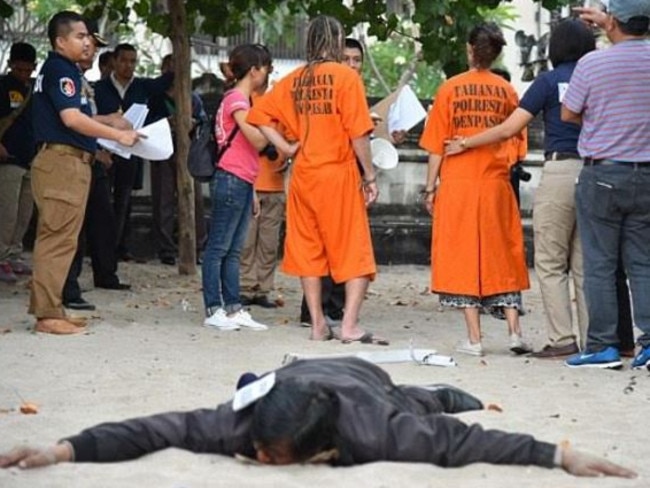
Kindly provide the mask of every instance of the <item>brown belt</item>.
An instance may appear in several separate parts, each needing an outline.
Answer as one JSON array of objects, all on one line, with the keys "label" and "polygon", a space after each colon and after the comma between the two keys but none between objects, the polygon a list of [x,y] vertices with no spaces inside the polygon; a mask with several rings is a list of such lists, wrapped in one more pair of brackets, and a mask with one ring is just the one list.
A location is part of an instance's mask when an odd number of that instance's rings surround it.
[{"label": "brown belt", "polygon": [[73,146],[64,144],[56,143],[44,143],[40,149],[48,149],[70,155],[79,158],[83,163],[87,164],[91,164],[94,159],[94,154],[90,152],[83,150]]}]

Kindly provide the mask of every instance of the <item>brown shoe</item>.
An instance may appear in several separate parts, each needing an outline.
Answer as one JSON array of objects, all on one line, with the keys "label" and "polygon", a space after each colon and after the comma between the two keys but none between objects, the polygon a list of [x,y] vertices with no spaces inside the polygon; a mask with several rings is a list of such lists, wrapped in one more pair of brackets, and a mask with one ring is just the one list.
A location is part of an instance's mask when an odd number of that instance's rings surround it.
[{"label": "brown shoe", "polygon": [[542,350],[531,353],[531,357],[542,359],[557,359],[565,357],[579,353],[579,349],[575,343],[572,343],[565,346],[556,346],[546,345]]},{"label": "brown shoe", "polygon": [[42,319],[38,319],[36,323],[35,330],[37,332],[58,335],[68,335],[81,333],[85,330],[82,326],[78,326],[68,320],[60,318],[44,318]]}]

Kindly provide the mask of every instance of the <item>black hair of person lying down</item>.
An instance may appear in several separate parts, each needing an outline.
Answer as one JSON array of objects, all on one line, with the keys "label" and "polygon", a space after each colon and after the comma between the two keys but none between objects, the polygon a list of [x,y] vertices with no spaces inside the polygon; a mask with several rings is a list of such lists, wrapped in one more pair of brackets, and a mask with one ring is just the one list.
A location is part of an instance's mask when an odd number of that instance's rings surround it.
[{"label": "black hair of person lying down", "polygon": [[291,379],[284,379],[276,384],[270,392],[256,403],[252,422],[251,435],[253,441],[266,448],[281,444],[288,445],[295,462],[303,462],[322,452],[339,448],[339,438],[337,426],[340,408],[337,396],[330,390],[319,385],[304,383]]}]

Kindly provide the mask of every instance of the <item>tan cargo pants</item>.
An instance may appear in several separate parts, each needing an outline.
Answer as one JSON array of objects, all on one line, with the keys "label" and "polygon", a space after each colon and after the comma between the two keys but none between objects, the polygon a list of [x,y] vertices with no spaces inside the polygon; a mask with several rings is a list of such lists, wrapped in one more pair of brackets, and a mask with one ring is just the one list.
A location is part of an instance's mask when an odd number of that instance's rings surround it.
[{"label": "tan cargo pants", "polygon": [[55,144],[42,148],[32,163],[32,189],[35,203],[39,213],[33,256],[33,273],[29,312],[39,318],[62,318],[66,315],[62,305],[62,289],[77,248],[78,237],[83,223],[86,204],[90,186],[92,155],[71,146]]}]

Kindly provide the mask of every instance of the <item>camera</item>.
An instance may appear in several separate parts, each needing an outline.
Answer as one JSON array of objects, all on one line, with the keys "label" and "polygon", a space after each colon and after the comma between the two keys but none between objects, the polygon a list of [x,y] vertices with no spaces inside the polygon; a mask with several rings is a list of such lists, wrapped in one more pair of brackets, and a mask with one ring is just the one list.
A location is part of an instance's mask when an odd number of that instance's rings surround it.
[{"label": "camera", "polygon": [[270,161],[275,161],[277,160],[279,156],[278,152],[276,148],[273,144],[269,143],[259,152],[259,156],[260,155],[267,157]]},{"label": "camera", "polygon": [[526,182],[530,181],[532,177],[531,173],[524,169],[520,162],[518,163],[512,167],[512,171],[514,175],[518,177],[520,181]]}]

